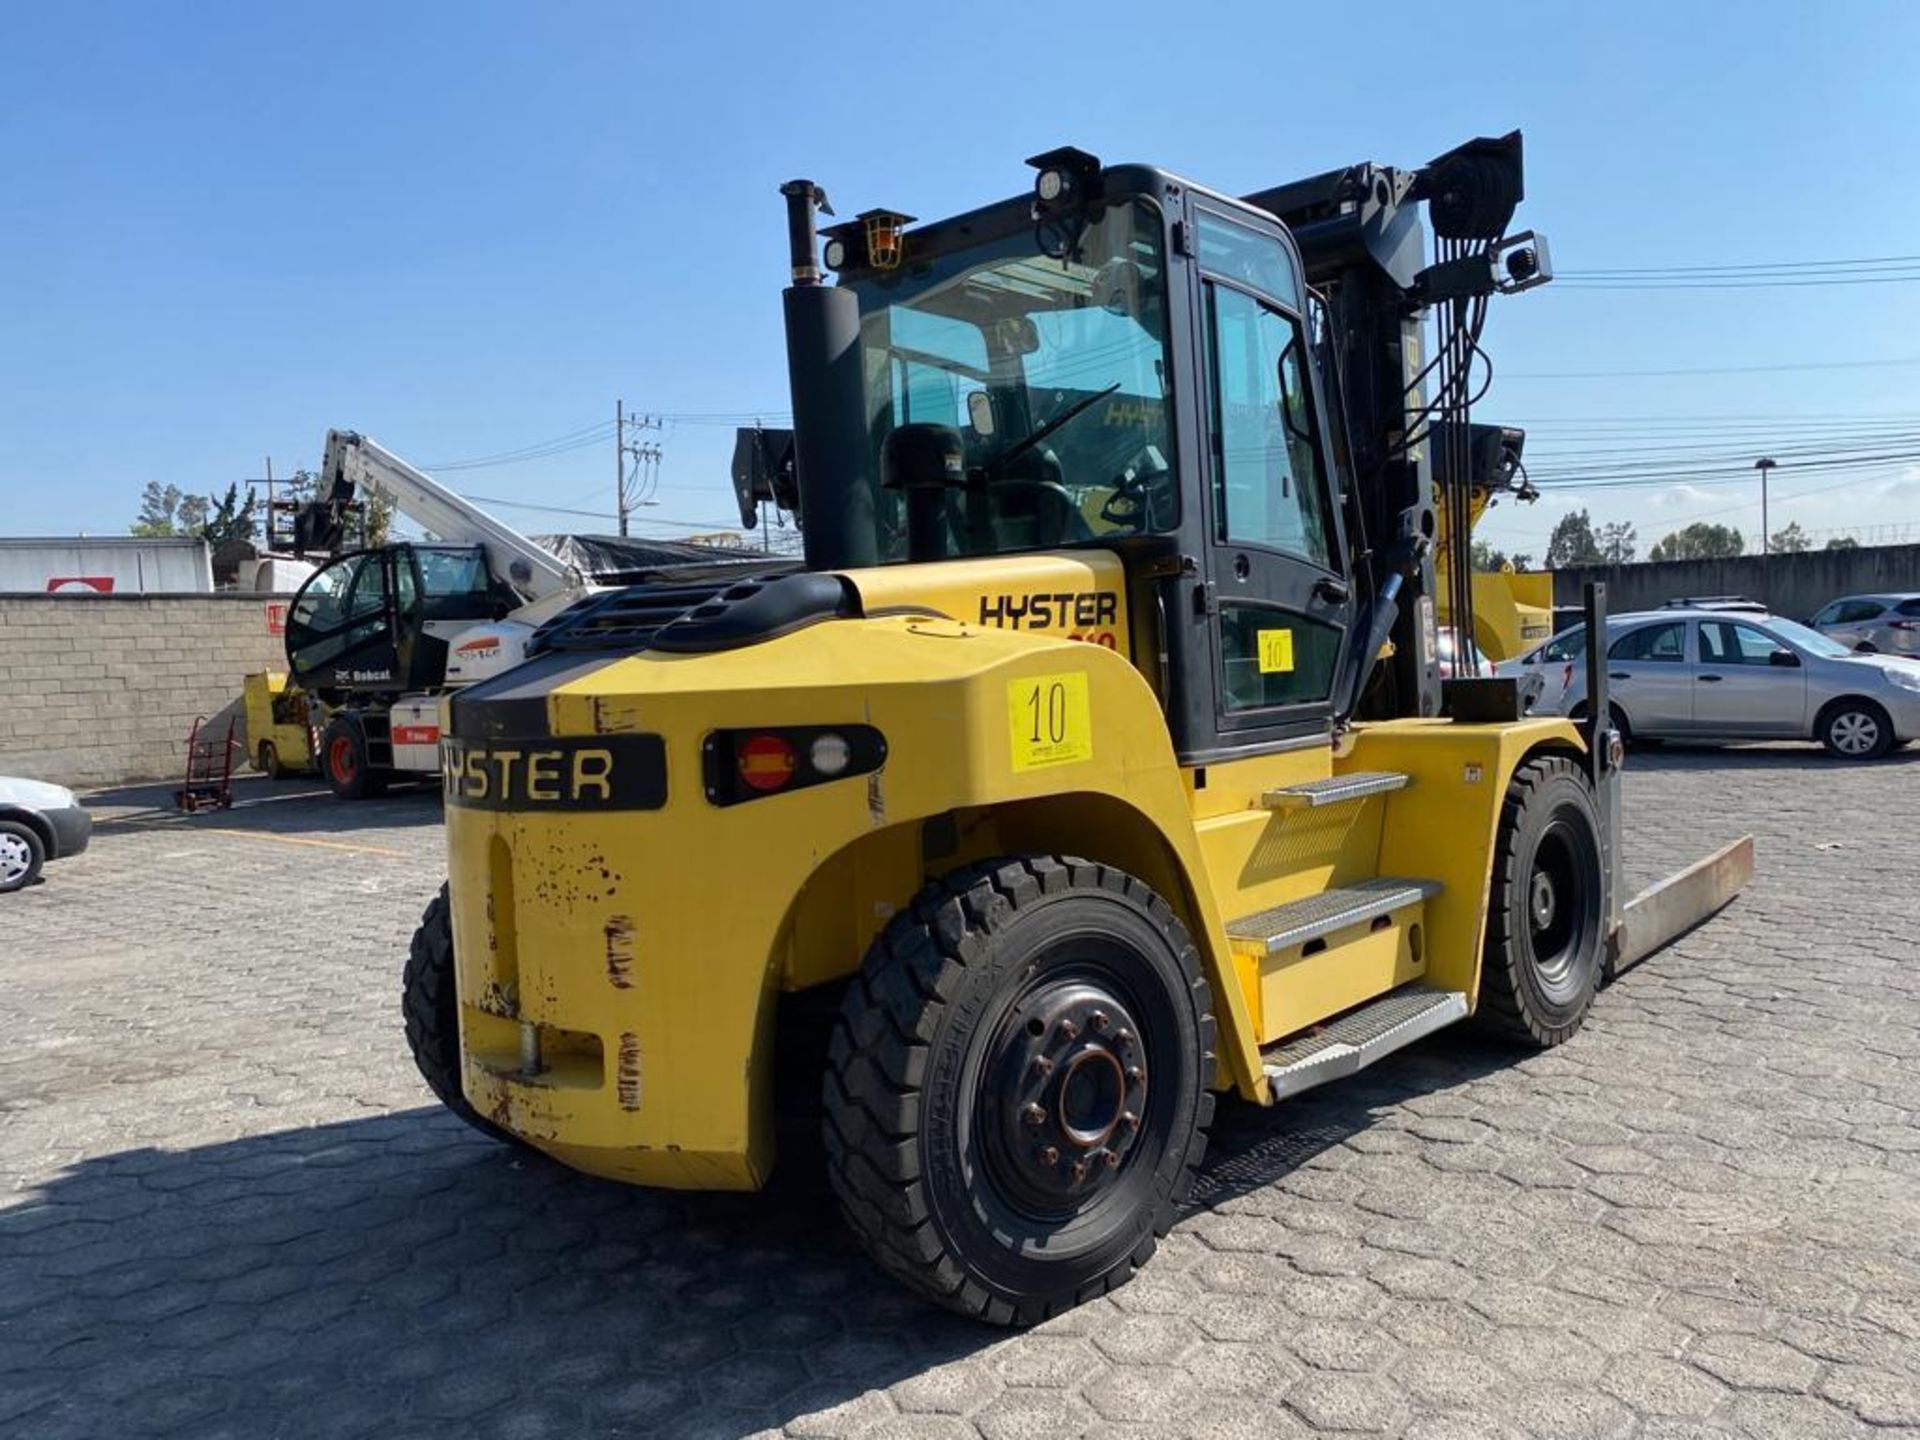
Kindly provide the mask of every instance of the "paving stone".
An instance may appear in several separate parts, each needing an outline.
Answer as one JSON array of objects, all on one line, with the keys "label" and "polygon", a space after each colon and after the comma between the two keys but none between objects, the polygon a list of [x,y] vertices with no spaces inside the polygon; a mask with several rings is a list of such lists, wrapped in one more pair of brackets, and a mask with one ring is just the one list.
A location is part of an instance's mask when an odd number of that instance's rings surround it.
[{"label": "paving stone", "polygon": [[[1637,886],[1748,827],[1758,831],[1761,867],[1748,896],[1601,995],[1580,1035],[1552,1052],[1522,1057],[1456,1031],[1273,1112],[1223,1102],[1194,1201],[1135,1284],[1023,1335],[987,1329],[930,1310],[874,1273],[820,1196],[695,1196],[631,1191],[492,1144],[437,1108],[407,1059],[395,1012],[399,958],[445,861],[431,789],[353,806],[284,798],[202,822],[101,827],[89,854],[8,902],[3,920],[11,1036],[32,1064],[0,1068],[0,1431],[25,1437],[282,1437],[575,1434],[965,1440],[1391,1433],[1408,1440],[1857,1436],[1920,1428],[1920,1100],[1909,1080],[1920,1054],[1920,892],[1885,886],[1860,905],[1854,872],[1808,840],[1827,833],[1895,851],[1920,803],[1920,755],[1839,767],[1804,748],[1674,748],[1635,758],[1626,773],[1628,880]],[[251,832],[363,846],[326,855]]]}]

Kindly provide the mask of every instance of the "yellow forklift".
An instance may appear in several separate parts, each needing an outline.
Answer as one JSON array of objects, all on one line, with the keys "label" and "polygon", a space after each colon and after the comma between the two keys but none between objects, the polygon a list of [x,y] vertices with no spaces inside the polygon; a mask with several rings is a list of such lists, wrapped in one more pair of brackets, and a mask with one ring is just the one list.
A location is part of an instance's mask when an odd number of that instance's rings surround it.
[{"label": "yellow forklift", "polygon": [[[1027,192],[932,224],[879,208],[817,235],[826,197],[808,180],[784,185],[793,276],[784,298],[795,425],[789,495],[804,532],[804,565],[737,581],[637,586],[589,597],[539,627],[523,664],[451,695],[442,706],[450,881],[415,935],[403,989],[407,1035],[420,1070],[445,1104],[477,1125],[596,1175],[652,1186],[753,1190],[774,1170],[776,1106],[818,1096],[825,1161],[849,1223],[879,1264],[939,1304],[1001,1324],[1029,1324],[1118,1286],[1149,1258],[1193,1180],[1218,1093],[1271,1105],[1468,1017],[1521,1046],[1554,1046],[1577,1032],[1603,978],[1726,902],[1752,864],[1744,842],[1624,907],[1619,882],[1617,736],[1598,725],[1525,718],[1517,681],[1439,678],[1433,545],[1450,532],[1461,576],[1469,526],[1440,524],[1464,489],[1472,362],[1488,297],[1547,279],[1544,247],[1507,227],[1522,193],[1518,134],[1466,144],[1413,171],[1363,163],[1237,199],[1143,164],[1110,166],[1072,147],[1036,156]],[[823,1044],[802,1018],[824,998],[833,1017]]]}]

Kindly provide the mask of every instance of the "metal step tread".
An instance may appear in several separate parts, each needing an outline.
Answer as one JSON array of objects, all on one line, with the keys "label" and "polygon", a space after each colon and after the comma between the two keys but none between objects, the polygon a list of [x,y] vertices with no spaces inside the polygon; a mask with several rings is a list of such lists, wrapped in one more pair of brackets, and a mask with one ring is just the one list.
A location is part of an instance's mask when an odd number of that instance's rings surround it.
[{"label": "metal step tread", "polygon": [[1263,1052],[1263,1069],[1276,1098],[1296,1094],[1324,1082],[1349,1075],[1391,1053],[1467,1016],[1467,997],[1464,992],[1442,990],[1417,983],[1398,988],[1310,1031]]},{"label": "metal step tread", "polygon": [[1262,805],[1269,809],[1292,809],[1313,808],[1349,802],[1373,795],[1399,790],[1410,782],[1405,773],[1386,771],[1355,771],[1269,790],[1262,797]]},{"label": "metal step tread", "polygon": [[1231,922],[1226,929],[1231,940],[1260,942],[1270,954],[1356,924],[1360,924],[1439,894],[1443,886],[1432,880],[1380,877],[1345,887],[1332,888],[1299,900],[1281,904]]}]

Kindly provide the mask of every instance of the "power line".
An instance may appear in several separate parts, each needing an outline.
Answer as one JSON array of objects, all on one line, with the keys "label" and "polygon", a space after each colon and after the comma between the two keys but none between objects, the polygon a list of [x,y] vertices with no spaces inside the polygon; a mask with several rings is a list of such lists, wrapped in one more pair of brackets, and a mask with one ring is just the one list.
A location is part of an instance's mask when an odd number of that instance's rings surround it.
[{"label": "power line", "polygon": [[1582,277],[1605,277],[1680,274],[1714,274],[1755,271],[1795,271],[1920,264],[1920,254],[1822,260],[1736,263],[1715,265],[1688,265],[1581,269],[1559,272]]},{"label": "power line", "polygon": [[1502,372],[1502,379],[1559,380],[1583,380],[1601,378],[1668,377],[1699,375],[1771,373],[1817,370],[1874,369],[1920,365],[1920,356],[1868,360],[1823,362],[1804,362],[1761,365],[1659,369],[1597,370],[1562,372]]}]

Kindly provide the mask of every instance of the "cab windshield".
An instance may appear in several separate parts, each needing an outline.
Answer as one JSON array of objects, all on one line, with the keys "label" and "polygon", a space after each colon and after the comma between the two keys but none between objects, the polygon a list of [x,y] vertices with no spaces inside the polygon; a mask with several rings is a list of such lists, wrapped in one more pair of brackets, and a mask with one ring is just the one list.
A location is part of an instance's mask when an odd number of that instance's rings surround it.
[{"label": "cab windshield", "polygon": [[916,262],[910,249],[903,269],[849,282],[861,305],[865,394],[873,462],[878,555],[883,563],[907,559],[905,495],[879,486],[881,448],[896,425],[937,423],[959,433],[967,478],[946,493],[938,549],[946,557],[1042,549],[1168,530],[1179,520],[1170,422],[1163,225],[1157,209],[1133,198],[1092,210],[1062,257],[1046,254],[1032,226]]}]

